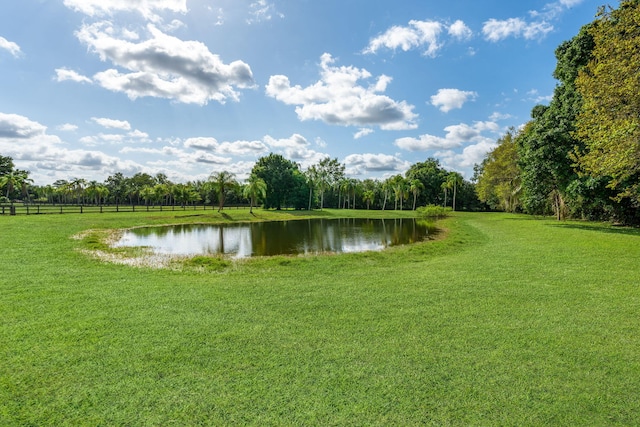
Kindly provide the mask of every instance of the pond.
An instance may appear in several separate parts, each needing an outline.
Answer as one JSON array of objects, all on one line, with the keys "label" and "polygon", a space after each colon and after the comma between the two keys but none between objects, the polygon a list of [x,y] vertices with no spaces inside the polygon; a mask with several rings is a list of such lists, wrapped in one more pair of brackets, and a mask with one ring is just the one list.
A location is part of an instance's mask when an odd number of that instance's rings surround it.
[{"label": "pond", "polygon": [[431,238],[436,229],[426,222],[413,219],[309,219],[301,220],[213,225],[197,224],[139,228],[126,230],[115,246],[149,247],[156,253],[160,254],[193,256],[198,255],[224,255],[239,258],[262,256],[326,253],[338,253],[372,251],[379,250],[392,246],[418,242]]}]

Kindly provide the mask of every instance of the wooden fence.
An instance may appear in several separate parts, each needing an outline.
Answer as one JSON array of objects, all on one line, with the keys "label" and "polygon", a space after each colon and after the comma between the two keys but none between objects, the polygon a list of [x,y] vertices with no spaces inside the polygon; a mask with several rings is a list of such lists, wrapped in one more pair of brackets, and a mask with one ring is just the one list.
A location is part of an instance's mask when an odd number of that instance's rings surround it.
[{"label": "wooden fence", "polygon": [[[168,206],[124,205],[80,205],[58,204],[6,204],[0,205],[0,216],[7,215],[29,215],[52,214],[73,214],[96,213],[119,212],[152,212],[175,211],[217,210],[217,207],[202,205],[185,206],[175,205]],[[247,209],[250,205],[234,205],[223,207],[226,209]]]}]

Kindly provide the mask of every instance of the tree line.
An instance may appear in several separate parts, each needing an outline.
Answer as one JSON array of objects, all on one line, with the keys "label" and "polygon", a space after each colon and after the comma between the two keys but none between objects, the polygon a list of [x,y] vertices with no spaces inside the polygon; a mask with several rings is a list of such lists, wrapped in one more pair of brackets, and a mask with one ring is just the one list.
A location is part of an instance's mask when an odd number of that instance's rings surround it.
[{"label": "tree line", "polygon": [[533,108],[530,121],[521,129],[512,129],[498,141],[498,145],[475,170],[478,197],[492,208],[534,214],[553,214],[559,219],[570,217],[594,220],[609,220],[631,224],[640,224],[640,71],[640,0],[623,0],[617,9],[600,7],[594,21],[582,27],[576,36],[560,45],[555,52],[557,63],[553,76],[558,80],[551,102],[548,106],[539,105]]},{"label": "tree line", "polygon": [[412,165],[404,175],[398,174],[383,180],[349,178],[345,174],[345,166],[335,158],[325,158],[305,170],[300,165],[277,154],[272,153],[258,159],[245,183],[239,183],[234,174],[227,171],[213,172],[207,180],[196,180],[185,183],[173,183],[162,172],[154,176],[142,172],[126,178],[120,171],[111,175],[103,182],[90,181],[80,178],[58,180],[51,184],[42,186],[34,185],[28,171],[16,170],[10,157],[0,156],[0,202],[9,203],[18,200],[29,203],[100,205],[180,205],[211,204],[220,210],[229,205],[248,205],[251,209],[258,204],[267,209],[319,209],[326,208],[414,210],[418,207],[429,205],[449,206],[456,210],[481,210],[484,206],[478,200],[472,183],[463,179],[459,173],[446,171],[436,159],[431,158]]}]

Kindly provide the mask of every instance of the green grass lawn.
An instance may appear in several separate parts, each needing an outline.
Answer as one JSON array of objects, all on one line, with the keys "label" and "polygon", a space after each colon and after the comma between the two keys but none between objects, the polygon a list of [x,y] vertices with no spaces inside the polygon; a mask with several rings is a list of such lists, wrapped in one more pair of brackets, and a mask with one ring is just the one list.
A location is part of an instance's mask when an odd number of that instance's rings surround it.
[{"label": "green grass lawn", "polygon": [[[104,263],[79,251],[92,243],[70,238],[83,230],[170,223],[288,219],[309,214],[290,212],[227,210],[224,216],[214,212],[121,213],[0,217],[0,425],[261,425],[638,425],[640,420],[640,235],[637,230],[575,222],[559,222],[515,215],[458,213],[439,224],[448,230],[445,238],[381,252],[307,257],[278,257],[236,262],[191,263],[180,269],[149,269]],[[394,216],[398,213],[324,210],[312,214],[326,216]]]}]

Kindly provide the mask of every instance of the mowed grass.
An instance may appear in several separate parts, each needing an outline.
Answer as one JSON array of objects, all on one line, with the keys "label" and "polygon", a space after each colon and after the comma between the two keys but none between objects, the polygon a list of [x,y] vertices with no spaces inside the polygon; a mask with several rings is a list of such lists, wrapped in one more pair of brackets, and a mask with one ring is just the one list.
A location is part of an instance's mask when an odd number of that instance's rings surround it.
[{"label": "mowed grass", "polygon": [[[458,213],[438,224],[448,230],[444,238],[382,252],[304,257],[276,257],[237,262],[198,259],[179,270],[158,270],[103,263],[79,251],[95,243],[70,239],[77,232],[148,224],[289,219],[310,214],[289,212],[226,210],[224,216],[217,213],[136,213],[0,217],[0,425],[461,425],[637,425],[640,421],[640,237],[638,230],[575,222],[559,222],[509,214]],[[395,213],[326,210],[311,213],[330,217],[399,215]]]}]

